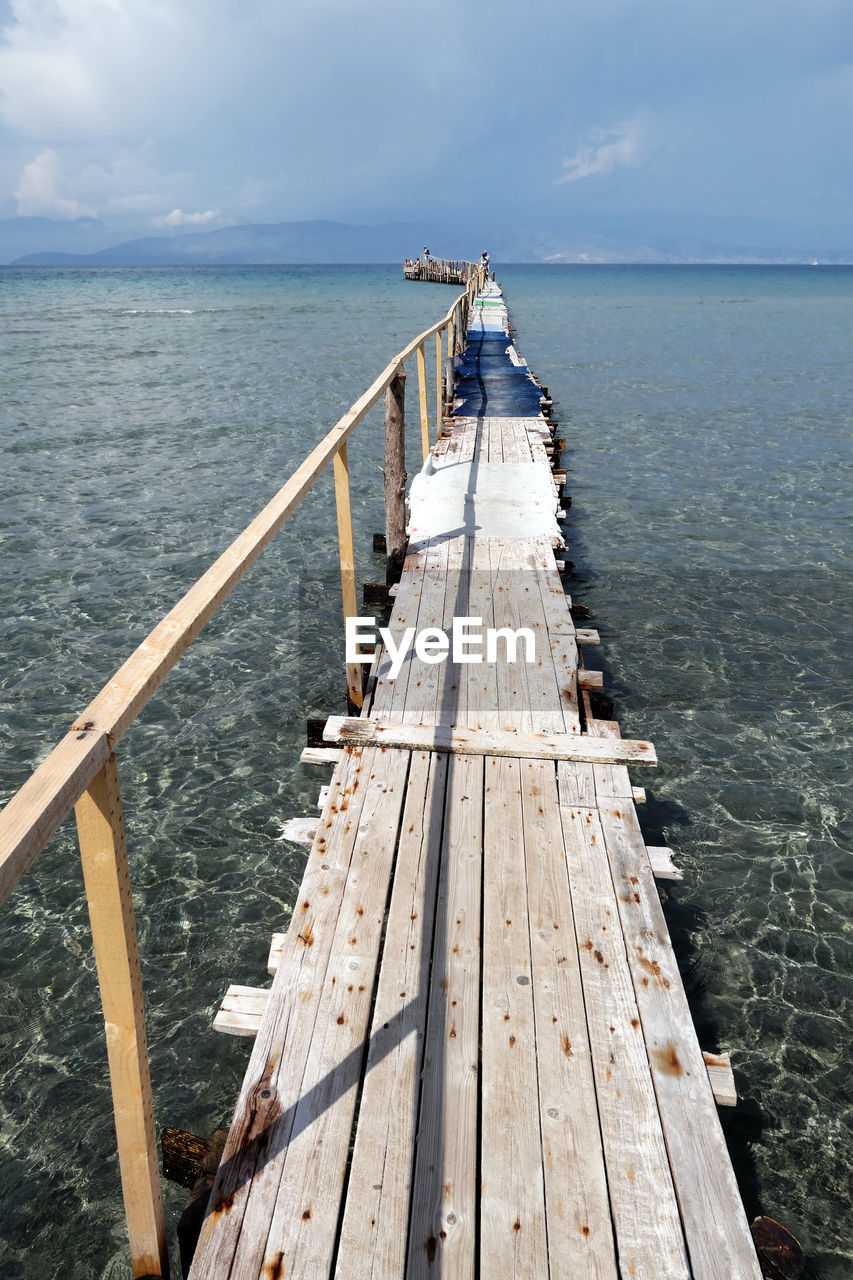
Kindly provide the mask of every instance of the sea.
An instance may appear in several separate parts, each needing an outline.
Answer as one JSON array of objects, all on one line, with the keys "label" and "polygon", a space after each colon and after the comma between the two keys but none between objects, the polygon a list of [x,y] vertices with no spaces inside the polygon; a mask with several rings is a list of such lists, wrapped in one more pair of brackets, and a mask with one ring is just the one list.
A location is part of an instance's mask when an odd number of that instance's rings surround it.
[{"label": "sea", "polygon": [[[553,396],[572,501],[566,527],[572,599],[587,606],[603,645],[587,655],[601,670],[625,736],[653,739],[660,759],[640,812],[648,844],[673,847],[685,880],[667,889],[666,914],[703,1048],[731,1053],[740,1104],[720,1112],[748,1215],[773,1216],[801,1240],[811,1280],[850,1280],[853,936],[851,921],[851,481],[853,477],[853,268],[735,266],[497,266],[521,352]],[[398,349],[444,314],[454,295],[446,286],[406,283],[398,266],[0,268],[0,800],[8,800],[140,640],[252,518]],[[325,771],[299,765],[307,718],[344,711],[344,661],[333,488],[325,475],[148,704],[117,748],[144,983],[156,1122],[206,1135],[228,1123],[248,1059],[248,1041],[212,1032],[212,1015],[230,982],[263,986],[270,933],[287,927],[306,852],[278,838],[284,818],[314,814]],[[73,821],[66,822],[0,912],[0,1275],[6,1280],[121,1280],[130,1276],[97,982]],[[358,581],[384,580],[371,535],[382,528],[382,415],[374,410],[349,443]],[[164,1183],[174,1276],[179,1276],[174,1232],[187,1192]],[[408,385],[410,472],[420,465],[415,368]]]}]

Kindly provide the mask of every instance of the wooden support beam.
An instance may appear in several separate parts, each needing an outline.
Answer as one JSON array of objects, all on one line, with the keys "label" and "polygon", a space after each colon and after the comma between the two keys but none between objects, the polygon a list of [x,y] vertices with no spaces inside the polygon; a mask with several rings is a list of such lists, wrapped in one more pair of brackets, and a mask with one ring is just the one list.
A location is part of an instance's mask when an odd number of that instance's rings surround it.
[{"label": "wooden support beam", "polygon": [[376,606],[383,608],[388,607],[394,588],[385,584],[363,582],[362,588],[363,603],[365,607]]},{"label": "wooden support beam", "polygon": [[389,585],[399,580],[405,558],[406,542],[405,498],[407,477],[405,467],[405,373],[401,365],[388,387],[385,396],[385,432],[384,487],[387,554],[386,567],[386,580]]},{"label": "wooden support beam", "polygon": [[75,806],[78,834],[104,1018],[121,1177],[134,1277],[169,1275],[164,1216],[160,1184],[136,928],[132,900],[116,757],[112,753]]},{"label": "wooden support beam", "polygon": [[635,805],[645,803],[647,798],[645,789],[641,787],[632,787],[632,798]]},{"label": "wooden support beam", "polygon": [[448,725],[409,725],[369,719],[333,716],[328,718],[323,737],[327,741],[350,745],[369,745],[413,751],[420,750],[479,755],[577,761],[604,764],[631,764],[656,765],[657,759],[652,742],[637,740],[596,738],[580,734],[516,733],[500,730],[472,729]]},{"label": "wooden support beam", "polygon": [[[347,446],[344,441],[333,460],[338,533],[338,543],[344,620],[358,615],[356,588],[349,473]],[[363,704],[361,677],[361,665],[350,663],[346,669],[348,703],[351,709],[359,709]]]},{"label": "wooden support beam", "polygon": [[578,644],[591,645],[597,645],[601,644],[599,632],[591,628],[577,628],[575,634],[575,639]]},{"label": "wooden support beam", "polygon": [[163,1174],[166,1179],[188,1188],[192,1189],[198,1179],[205,1171],[209,1163],[213,1147],[219,1147],[219,1155],[226,1135],[226,1130],[219,1130],[209,1140],[186,1131],[172,1127],[165,1127],[161,1134],[161,1146],[163,1161]]}]

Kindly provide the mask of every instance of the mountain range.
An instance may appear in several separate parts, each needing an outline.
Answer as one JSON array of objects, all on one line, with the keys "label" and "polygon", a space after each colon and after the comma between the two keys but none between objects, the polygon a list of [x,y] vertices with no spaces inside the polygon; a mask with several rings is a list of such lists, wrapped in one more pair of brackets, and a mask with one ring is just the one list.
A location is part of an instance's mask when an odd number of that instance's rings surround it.
[{"label": "mountain range", "polygon": [[808,244],[808,233],[741,220],[714,219],[681,221],[676,215],[608,215],[551,228],[468,226],[435,223],[395,222],[367,227],[323,220],[233,225],[215,230],[142,237],[111,245],[107,226],[92,218],[64,222],[43,218],[0,219],[0,261],[17,265],[168,265],[393,263],[418,256],[425,243],[435,255],[475,261],[487,247],[493,262],[544,263],[599,262],[667,263],[738,262],[811,262],[818,255],[821,262],[853,262],[853,252],[826,244]]}]

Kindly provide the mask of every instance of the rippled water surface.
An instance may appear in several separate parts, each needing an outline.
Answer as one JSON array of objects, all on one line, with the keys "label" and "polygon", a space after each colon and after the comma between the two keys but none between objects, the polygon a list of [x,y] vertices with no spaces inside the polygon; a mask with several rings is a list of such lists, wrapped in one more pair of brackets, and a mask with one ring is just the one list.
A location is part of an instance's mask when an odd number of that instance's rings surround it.
[{"label": "rippled water surface", "polygon": [[[626,733],[654,739],[660,759],[643,817],[649,843],[673,845],[687,876],[670,894],[667,911],[703,1046],[731,1051],[742,1104],[723,1116],[749,1214],[764,1211],[786,1223],[807,1246],[811,1277],[850,1280],[851,980],[850,637],[853,614],[850,555],[853,271],[839,268],[514,268],[500,271],[522,351],[552,393],[568,449],[572,594],[591,608],[604,644],[597,652]],[[273,268],[0,270],[2,484],[0,488],[0,740],[3,799],[16,789],[128,652],[256,512],[397,349],[446,310],[451,290],[405,284],[395,268]],[[275,839],[281,817],[314,812],[322,772],[298,765],[306,716],[342,709],[342,649],[332,481],[326,476],[215,618],[121,743],[119,758],[145,985],[157,1122],[207,1133],[228,1119],[248,1057],[246,1043],[210,1031],[212,1011],[230,981],[262,985],[270,931],[286,924],[305,856]],[[3,909],[0,928],[0,1274],[22,1280],[129,1276],[94,965],[74,831],[66,824]],[[369,535],[381,527],[381,421],[372,414],[350,446],[359,578],[382,578]],[[186,1193],[166,1186],[167,1212],[174,1227]]]}]

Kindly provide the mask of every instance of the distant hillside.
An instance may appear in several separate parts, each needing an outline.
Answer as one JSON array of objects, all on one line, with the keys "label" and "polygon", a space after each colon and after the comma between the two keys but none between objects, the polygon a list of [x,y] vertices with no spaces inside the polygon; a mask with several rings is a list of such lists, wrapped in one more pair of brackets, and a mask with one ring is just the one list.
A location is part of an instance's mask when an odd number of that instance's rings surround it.
[{"label": "distant hillside", "polygon": [[[92,253],[33,253],[20,258],[17,265],[79,264],[232,264],[379,263],[394,262],[419,254],[429,229],[403,224],[363,227],[324,221],[306,221],[271,224],[249,224],[210,231],[138,239]],[[461,245],[459,236],[453,233],[430,247],[437,256],[474,252],[473,245]],[[481,245],[476,251],[477,258],[482,250]]]},{"label": "distant hillside", "polygon": [[[810,262],[817,252],[823,262],[850,262],[853,256],[822,246],[795,244],[787,248],[785,232],[757,224],[693,219],[688,231],[674,215],[656,215],[632,220],[627,214],[596,217],[594,227],[580,221],[555,230],[480,226],[474,233],[469,225],[393,223],[377,226],[359,226],[327,221],[309,221],[238,225],[217,230],[147,237],[92,251],[90,246],[62,245],[58,230],[50,251],[45,249],[18,257],[14,265],[169,265],[398,263],[419,254],[426,243],[435,256],[477,260],[485,247],[495,263],[629,262],[633,263]],[[96,235],[94,228],[87,226],[75,234]]]},{"label": "distant hillside", "polygon": [[103,223],[96,218],[82,218],[67,220],[28,216],[0,219],[0,263],[10,263],[24,254],[31,255],[38,251],[61,251],[72,254],[88,254],[100,250],[110,238]]}]

